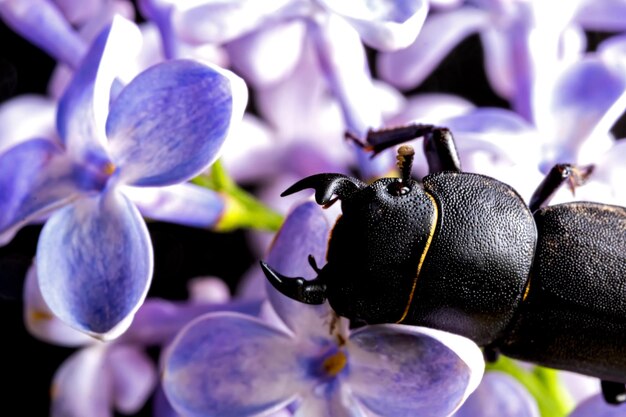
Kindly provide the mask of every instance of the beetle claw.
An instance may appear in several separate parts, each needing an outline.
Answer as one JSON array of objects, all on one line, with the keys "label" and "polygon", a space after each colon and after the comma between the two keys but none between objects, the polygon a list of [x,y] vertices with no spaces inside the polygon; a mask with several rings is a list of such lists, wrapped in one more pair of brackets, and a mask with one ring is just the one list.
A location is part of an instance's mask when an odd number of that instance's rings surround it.
[{"label": "beetle claw", "polygon": [[295,300],[303,303],[316,305],[323,304],[326,300],[326,284],[321,281],[319,277],[312,280],[306,280],[300,277],[287,277],[282,275],[273,269],[263,261],[259,262],[266,277],[275,288],[284,295]]}]

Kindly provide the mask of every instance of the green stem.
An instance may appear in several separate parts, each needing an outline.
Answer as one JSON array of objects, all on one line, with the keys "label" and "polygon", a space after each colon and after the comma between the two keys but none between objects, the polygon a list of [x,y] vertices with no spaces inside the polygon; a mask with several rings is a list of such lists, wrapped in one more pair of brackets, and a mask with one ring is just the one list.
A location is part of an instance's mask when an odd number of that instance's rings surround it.
[{"label": "green stem", "polygon": [[195,184],[213,190],[223,195],[226,206],[224,210],[224,214],[215,229],[218,231],[230,231],[239,228],[249,228],[270,231],[277,231],[283,223],[283,216],[268,207],[257,199],[251,194],[240,187],[230,178],[220,162],[216,161],[212,166],[209,174],[202,174],[191,180]]},{"label": "green stem", "polygon": [[487,364],[487,371],[500,371],[509,374],[519,381],[531,394],[537,402],[540,413],[542,417],[565,417],[570,413],[574,406],[574,402],[571,396],[560,382],[557,371],[539,366],[534,366],[529,370],[522,368],[513,360],[506,357],[500,356],[497,362]]}]

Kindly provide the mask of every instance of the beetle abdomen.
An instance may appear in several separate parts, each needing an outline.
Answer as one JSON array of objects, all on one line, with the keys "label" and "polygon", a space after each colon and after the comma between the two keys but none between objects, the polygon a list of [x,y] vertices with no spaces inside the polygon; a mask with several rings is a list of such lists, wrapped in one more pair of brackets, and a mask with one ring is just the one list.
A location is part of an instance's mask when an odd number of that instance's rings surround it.
[{"label": "beetle abdomen", "polygon": [[436,234],[426,258],[418,280],[412,307],[405,323],[413,323],[442,329],[469,337],[481,346],[492,342],[509,323],[521,300],[531,267],[536,239],[536,229],[532,215],[519,195],[511,187],[492,178],[476,174],[445,172],[427,176],[423,182],[425,189],[433,195],[439,208],[440,216]]},{"label": "beetle abdomen", "polygon": [[626,208],[590,203],[569,203],[540,209],[535,214],[539,236],[535,261],[530,278],[528,292],[520,308],[518,316],[507,337],[499,345],[502,352],[509,356],[538,363],[547,366],[595,376],[605,380],[626,383]]}]

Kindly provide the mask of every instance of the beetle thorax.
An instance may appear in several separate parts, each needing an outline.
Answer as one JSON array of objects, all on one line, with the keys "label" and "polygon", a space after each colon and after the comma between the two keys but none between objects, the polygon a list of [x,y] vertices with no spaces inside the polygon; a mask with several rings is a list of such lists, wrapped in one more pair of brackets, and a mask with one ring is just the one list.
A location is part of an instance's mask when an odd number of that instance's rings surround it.
[{"label": "beetle thorax", "polygon": [[343,214],[336,224],[331,237],[328,254],[328,262],[323,272],[328,288],[328,298],[333,308],[342,316],[371,323],[394,322],[400,321],[408,308],[415,286],[419,265],[435,230],[437,221],[437,210],[435,202],[415,180],[405,183],[395,178],[382,178],[342,201]]}]

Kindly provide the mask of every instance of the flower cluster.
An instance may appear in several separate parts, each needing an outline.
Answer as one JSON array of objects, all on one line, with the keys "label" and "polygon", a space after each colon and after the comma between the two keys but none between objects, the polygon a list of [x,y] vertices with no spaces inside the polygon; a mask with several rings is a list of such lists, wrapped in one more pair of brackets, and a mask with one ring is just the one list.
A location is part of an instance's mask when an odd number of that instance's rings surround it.
[{"label": "flower cluster", "polygon": [[[468,338],[439,330],[403,324],[362,324],[340,317],[328,304],[306,305],[285,297],[268,284],[257,261],[262,259],[284,275],[311,278],[323,263],[339,206],[321,208],[301,195],[278,198],[284,189],[303,176],[328,172],[355,175],[366,183],[381,177],[398,175],[392,148],[375,155],[348,137],[363,138],[373,129],[416,123],[445,126],[454,133],[463,170],[491,176],[514,187],[526,203],[555,163],[573,163],[579,176],[552,196],[551,202],[583,200],[626,206],[626,190],[622,185],[626,145],[619,127],[626,109],[626,4],[620,0],[345,0],[135,0],[0,0],[2,28],[36,47],[57,65],[46,77],[47,90],[3,97],[0,106],[0,262],[26,230],[37,230],[35,249],[26,276],[0,270],[0,283],[12,280],[22,287],[24,325],[33,338],[73,350],[54,375],[46,408],[53,417],[111,416],[115,413],[178,417],[314,417],[489,416],[510,417],[616,417],[626,413],[626,405],[608,405],[601,397],[599,384],[589,378],[503,358],[485,367],[482,350]],[[152,224],[170,223],[211,235],[216,243],[201,252],[214,254],[235,229],[245,240],[227,259],[188,259],[184,262],[218,262],[247,272],[225,284],[220,279],[198,280],[186,300],[154,295],[154,275],[167,260],[156,255]],[[480,72],[484,81],[472,95],[446,89],[445,64],[469,43],[484,55],[454,73],[467,92],[476,90],[467,72]],[[412,175],[419,179],[429,172],[425,156],[417,152]],[[190,276],[164,277],[186,283]],[[484,104],[485,93],[498,98]]]}]

